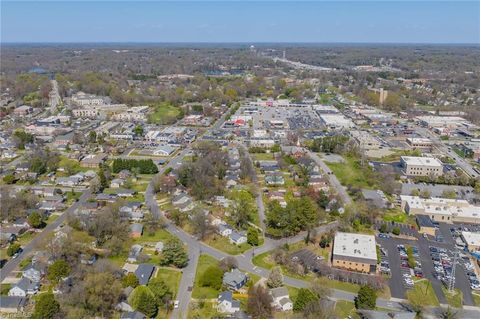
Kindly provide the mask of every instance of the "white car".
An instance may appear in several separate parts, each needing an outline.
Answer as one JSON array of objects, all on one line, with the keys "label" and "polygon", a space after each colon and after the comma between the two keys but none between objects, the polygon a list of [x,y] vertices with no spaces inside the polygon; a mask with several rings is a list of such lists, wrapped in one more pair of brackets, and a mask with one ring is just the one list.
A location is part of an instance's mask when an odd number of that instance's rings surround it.
[{"label": "white car", "polygon": [[175,300],[174,303],[174,307],[176,310],[179,306],[179,300]]}]

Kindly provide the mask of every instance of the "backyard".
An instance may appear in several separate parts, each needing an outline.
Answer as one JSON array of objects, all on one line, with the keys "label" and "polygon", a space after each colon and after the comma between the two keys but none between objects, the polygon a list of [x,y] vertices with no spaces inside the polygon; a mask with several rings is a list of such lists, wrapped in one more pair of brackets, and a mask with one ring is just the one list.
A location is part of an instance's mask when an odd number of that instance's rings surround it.
[{"label": "backyard", "polygon": [[182,112],[179,108],[171,105],[167,103],[161,103],[151,106],[154,110],[148,117],[150,123],[155,124],[171,124],[175,122]]}]

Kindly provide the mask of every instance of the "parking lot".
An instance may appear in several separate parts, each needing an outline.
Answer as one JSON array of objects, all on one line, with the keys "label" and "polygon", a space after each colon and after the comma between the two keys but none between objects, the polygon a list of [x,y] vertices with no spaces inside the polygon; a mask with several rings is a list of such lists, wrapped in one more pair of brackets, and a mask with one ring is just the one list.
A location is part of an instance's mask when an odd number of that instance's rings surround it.
[{"label": "parking lot", "polygon": [[[377,237],[377,241],[381,246],[383,252],[381,258],[385,265],[388,263],[391,275],[389,282],[392,297],[397,298],[406,298],[406,291],[414,286],[412,280],[415,277],[428,279],[431,283],[433,289],[440,303],[444,304],[448,303],[441,288],[449,278],[452,271],[454,252],[459,251],[457,267],[455,273],[455,287],[462,291],[464,305],[474,306],[474,302],[471,294],[471,290],[478,282],[478,277],[474,275],[467,255],[459,250],[455,246],[455,240],[452,235],[450,230],[454,225],[440,223],[436,238],[429,237],[425,238],[414,229],[410,229],[407,225],[395,225],[401,229],[401,233],[417,239],[406,239],[395,237],[385,234],[381,234]],[[408,265],[408,260],[407,247],[410,246],[412,256],[416,264],[413,268]],[[381,223],[374,225],[378,229]],[[379,268],[382,269],[382,262]]]}]

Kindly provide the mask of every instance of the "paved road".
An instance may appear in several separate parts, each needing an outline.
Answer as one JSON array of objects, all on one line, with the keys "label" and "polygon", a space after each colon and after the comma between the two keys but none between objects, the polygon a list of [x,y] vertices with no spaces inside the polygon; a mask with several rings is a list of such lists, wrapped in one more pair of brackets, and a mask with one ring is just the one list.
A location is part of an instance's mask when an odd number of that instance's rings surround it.
[{"label": "paved road", "polygon": [[50,111],[53,115],[57,110],[57,107],[60,102],[61,102],[61,98],[58,89],[58,84],[56,80],[51,80],[52,88],[52,89],[49,94],[49,101],[50,107]]},{"label": "paved road", "polygon": [[12,271],[16,269],[23,260],[30,256],[33,250],[38,248],[38,244],[47,237],[47,235],[64,222],[68,214],[72,213],[82,204],[90,198],[91,194],[91,190],[86,190],[77,201],[53,222],[49,224],[36,236],[25,246],[23,247],[23,251],[17,258],[9,260],[0,271],[0,282],[2,282],[5,278],[9,276]]},{"label": "paved road", "polygon": [[307,150],[307,153],[312,160],[314,160],[317,165],[326,173],[330,183],[337,191],[342,200],[345,205],[351,204],[353,202],[352,201],[346,190],[341,184],[335,175],[317,154]]}]

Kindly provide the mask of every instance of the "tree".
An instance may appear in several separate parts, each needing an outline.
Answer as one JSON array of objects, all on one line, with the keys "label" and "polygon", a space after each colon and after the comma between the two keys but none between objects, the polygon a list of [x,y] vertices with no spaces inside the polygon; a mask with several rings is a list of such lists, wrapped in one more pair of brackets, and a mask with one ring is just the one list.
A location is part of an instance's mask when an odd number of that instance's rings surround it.
[{"label": "tree", "polygon": [[238,268],[238,262],[235,257],[229,256],[220,260],[218,263],[219,268],[224,272],[230,271],[233,268]]},{"label": "tree", "polygon": [[279,267],[281,266],[277,266],[273,268],[269,275],[267,282],[268,287],[271,288],[277,288],[282,286],[283,284],[283,280],[284,280],[281,268]]},{"label": "tree", "polygon": [[11,257],[12,256],[16,254],[21,248],[20,244],[16,243],[11,243],[7,249],[7,255]]},{"label": "tree", "polygon": [[15,176],[12,174],[8,174],[3,177],[3,181],[7,184],[13,184],[16,180]]},{"label": "tree", "polygon": [[301,288],[298,292],[297,298],[295,300],[293,306],[293,311],[296,312],[300,312],[304,310],[306,306],[310,303],[318,300],[318,297],[310,290],[305,288]]},{"label": "tree", "polygon": [[166,302],[170,300],[172,296],[172,292],[169,289],[165,282],[161,279],[157,277],[156,278],[152,278],[149,282],[147,286],[152,292],[155,297],[157,305],[159,305]]},{"label": "tree", "polygon": [[60,309],[60,305],[55,299],[53,293],[48,292],[46,293],[40,294],[36,300],[35,304],[35,308],[31,318],[34,319],[53,319],[57,313],[59,313]]},{"label": "tree", "polygon": [[144,286],[139,286],[133,290],[131,297],[129,297],[129,301],[133,308],[143,313],[149,317],[154,317],[156,314],[158,309],[154,294],[152,292],[148,287]]},{"label": "tree", "polygon": [[48,273],[47,277],[50,281],[57,282],[62,278],[66,277],[70,273],[71,269],[67,262],[63,259],[59,259],[52,263],[48,268]]},{"label": "tree", "polygon": [[250,227],[247,232],[247,243],[253,246],[258,246],[259,244],[259,235],[258,230],[252,227]]},{"label": "tree", "polygon": [[448,309],[442,309],[439,314],[441,319],[454,319],[458,318],[458,312],[454,311],[449,307],[446,308]]},{"label": "tree", "polygon": [[144,132],[143,126],[139,125],[136,125],[133,131],[136,134],[134,135],[142,136]]},{"label": "tree", "polygon": [[425,198],[429,198],[431,195],[430,191],[426,189],[422,191],[421,191],[419,195],[420,197]]},{"label": "tree", "polygon": [[105,317],[112,312],[119,299],[122,289],[121,284],[110,271],[106,272],[95,272],[87,274],[83,282],[83,289],[80,300],[75,300],[75,302],[83,304],[85,308],[90,314],[98,316],[99,315]]},{"label": "tree", "polygon": [[385,233],[389,230],[387,230],[387,225],[385,224],[381,224],[380,228],[379,229],[380,233]]},{"label": "tree", "polygon": [[392,230],[392,232],[393,234],[398,236],[398,234],[399,236],[401,231],[399,227],[394,227]]},{"label": "tree", "polygon": [[13,132],[13,137],[12,139],[15,144],[17,148],[22,150],[25,149],[25,145],[33,142],[35,137],[31,134],[27,133],[23,130],[17,130]]},{"label": "tree", "polygon": [[103,191],[104,189],[109,187],[109,182],[106,176],[105,170],[103,165],[101,165],[99,169],[98,175],[99,177],[100,187],[100,191]]},{"label": "tree", "polygon": [[230,197],[232,201],[230,208],[230,217],[237,227],[242,228],[250,222],[255,214],[257,214],[257,208],[255,204],[254,200],[251,194],[246,190],[238,190],[231,193]]},{"label": "tree", "polygon": [[129,287],[135,288],[139,285],[139,281],[137,277],[134,273],[128,273],[127,275],[122,278],[122,286],[125,287]]},{"label": "tree", "polygon": [[376,291],[370,286],[368,285],[363,285],[360,289],[356,298],[355,299],[355,307],[358,309],[375,309],[376,305],[377,295]]},{"label": "tree", "polygon": [[88,135],[88,141],[91,145],[92,144],[96,143],[97,139],[97,135],[95,131],[90,131]]},{"label": "tree", "polygon": [[455,191],[453,190],[444,190],[442,193],[442,197],[451,199],[455,199],[457,196]]},{"label": "tree", "polygon": [[203,209],[201,208],[196,208],[191,218],[191,223],[193,227],[194,234],[197,235],[200,240],[204,239],[208,233],[210,229],[210,224],[207,218]]},{"label": "tree", "polygon": [[162,252],[161,265],[170,265],[172,264],[177,267],[180,268],[186,267],[188,263],[188,256],[184,248],[182,243],[179,239],[175,237],[168,240],[165,244],[164,248]]},{"label": "tree", "polygon": [[43,228],[45,225],[45,223],[41,214],[35,211],[30,214],[28,218],[28,222],[32,227],[37,228]]},{"label": "tree", "polygon": [[223,275],[223,271],[217,266],[209,266],[205,271],[200,278],[199,284],[203,287],[210,287],[215,289],[218,290],[220,289],[222,285]]},{"label": "tree", "polygon": [[247,311],[254,319],[259,318],[272,318],[272,307],[271,305],[272,299],[267,289],[260,285],[255,285],[250,287],[248,292]]}]

